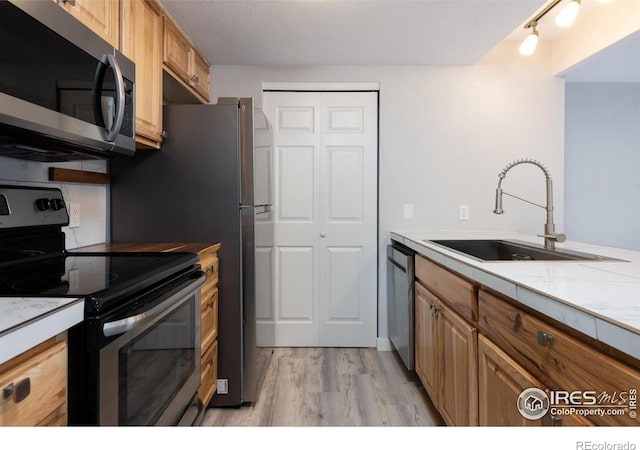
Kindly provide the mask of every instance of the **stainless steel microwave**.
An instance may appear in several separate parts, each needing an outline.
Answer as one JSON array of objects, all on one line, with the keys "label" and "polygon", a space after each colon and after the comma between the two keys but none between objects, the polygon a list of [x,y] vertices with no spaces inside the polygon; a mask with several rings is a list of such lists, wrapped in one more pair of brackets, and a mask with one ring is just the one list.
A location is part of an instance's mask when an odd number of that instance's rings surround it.
[{"label": "stainless steel microwave", "polygon": [[0,0],[0,122],[0,155],[38,161],[63,161],[89,159],[109,159],[117,155],[132,155],[135,151],[135,64],[53,1],[13,0]]}]

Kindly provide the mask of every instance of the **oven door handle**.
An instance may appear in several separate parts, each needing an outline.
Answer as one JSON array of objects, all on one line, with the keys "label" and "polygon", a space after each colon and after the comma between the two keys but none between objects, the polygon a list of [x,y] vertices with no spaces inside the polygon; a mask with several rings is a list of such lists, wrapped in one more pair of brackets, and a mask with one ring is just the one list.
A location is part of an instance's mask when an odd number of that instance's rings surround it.
[{"label": "oven door handle", "polygon": [[124,333],[130,331],[136,327],[151,321],[171,308],[166,304],[173,305],[179,300],[187,296],[192,292],[196,290],[204,283],[206,276],[202,273],[196,280],[190,283],[182,289],[171,296],[158,305],[146,311],[136,315],[103,324],[103,336],[108,337]]}]

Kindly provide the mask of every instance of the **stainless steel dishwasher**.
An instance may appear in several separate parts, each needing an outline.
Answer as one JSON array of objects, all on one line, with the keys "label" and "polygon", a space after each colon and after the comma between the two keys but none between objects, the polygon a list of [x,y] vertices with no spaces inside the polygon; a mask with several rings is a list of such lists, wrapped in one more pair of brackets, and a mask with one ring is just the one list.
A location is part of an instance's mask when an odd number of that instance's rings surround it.
[{"label": "stainless steel dishwasher", "polygon": [[393,240],[387,247],[387,290],[388,324],[389,339],[403,361],[408,370],[414,370],[414,270],[415,252],[409,248]]}]

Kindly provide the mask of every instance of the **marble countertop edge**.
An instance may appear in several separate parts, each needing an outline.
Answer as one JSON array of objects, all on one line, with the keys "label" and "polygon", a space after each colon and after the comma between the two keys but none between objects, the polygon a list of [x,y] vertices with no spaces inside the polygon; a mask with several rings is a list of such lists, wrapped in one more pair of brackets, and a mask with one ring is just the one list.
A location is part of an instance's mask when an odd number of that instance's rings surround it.
[{"label": "marble countertop edge", "polygon": [[[459,273],[495,291],[526,305],[591,337],[626,353],[640,360],[640,329],[606,314],[562,298],[539,287],[532,286],[518,279],[511,278],[503,273],[499,273],[507,264],[518,265],[519,270],[525,270],[521,263],[497,262],[485,262],[466,257],[458,253],[424,241],[424,239],[486,239],[507,239],[538,242],[530,236],[506,232],[481,232],[428,230],[423,232],[419,231],[391,231],[391,238],[430,258],[446,267]],[[608,248],[594,245],[577,243],[568,248],[617,258],[624,261],[601,261],[590,263],[573,261],[547,262],[526,262],[527,266],[562,267],[567,264],[574,266],[581,266],[586,270],[595,270],[630,281],[630,289],[634,289],[636,283],[640,283],[640,277],[623,272],[630,269],[620,264],[631,265],[631,269],[636,270],[640,253],[629,250]],[[640,315],[636,320],[640,323]]]},{"label": "marble countertop edge", "polygon": [[29,302],[55,301],[59,302],[56,306],[30,317],[26,320],[21,320],[12,325],[7,327],[0,332],[0,364],[1,364],[48,339],[65,331],[84,319],[84,299],[67,298],[63,299],[49,299],[35,298],[13,299],[1,298],[0,303],[0,314],[7,314],[7,300],[11,300],[25,302],[25,308]]}]

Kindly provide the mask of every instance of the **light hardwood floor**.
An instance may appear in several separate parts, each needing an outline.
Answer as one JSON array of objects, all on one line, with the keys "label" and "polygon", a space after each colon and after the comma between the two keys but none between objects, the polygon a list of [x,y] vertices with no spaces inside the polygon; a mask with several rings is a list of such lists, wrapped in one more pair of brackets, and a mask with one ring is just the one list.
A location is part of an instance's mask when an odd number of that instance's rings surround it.
[{"label": "light hardwood floor", "polygon": [[240,408],[209,408],[205,414],[202,426],[419,426],[442,425],[443,422],[414,373],[406,370],[394,352],[379,352],[374,349],[336,348],[276,348],[272,349],[261,349],[258,365],[259,378],[262,382],[257,401]]}]

